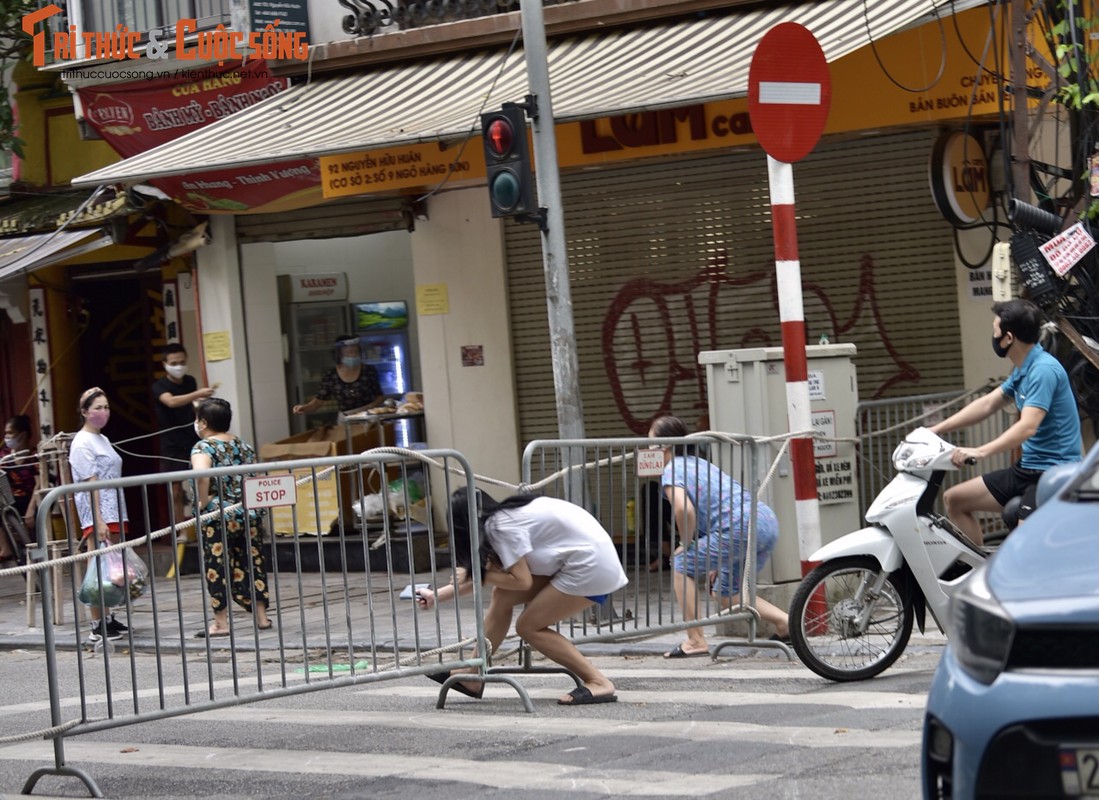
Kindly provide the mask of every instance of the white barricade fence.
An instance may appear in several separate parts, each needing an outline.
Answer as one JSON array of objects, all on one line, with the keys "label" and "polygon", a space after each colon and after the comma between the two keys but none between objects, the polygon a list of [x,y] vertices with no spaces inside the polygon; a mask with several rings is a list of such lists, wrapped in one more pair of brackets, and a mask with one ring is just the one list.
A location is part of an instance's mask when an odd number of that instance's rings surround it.
[{"label": "white barricade fence", "polygon": [[[471,668],[485,674],[483,618],[480,581],[474,581],[473,597],[427,610],[414,600],[412,587],[450,582],[451,522],[445,500],[459,487],[473,488],[473,473],[465,458],[453,451],[379,449],[356,455],[177,472],[67,485],[51,490],[42,503],[32,564],[2,573],[39,571],[51,717],[47,728],[1,738],[0,743],[46,738],[54,741],[55,766],[33,772],[22,791],[29,793],[44,774],[77,776],[95,796],[102,796],[90,774],[65,760],[65,737],[306,692]],[[57,537],[49,528],[53,506],[72,503],[76,493],[113,493],[126,503],[129,522],[124,542],[90,549],[70,508],[65,510],[67,556],[46,561],[47,545]],[[187,518],[153,531],[156,507],[171,509],[170,482],[187,482],[194,491],[207,478],[221,506],[208,514],[194,507]],[[205,636],[214,622],[209,587],[225,585],[229,606],[227,636]],[[59,585],[72,622],[54,625],[51,581],[45,579],[46,570],[67,572]],[[267,594],[270,627],[232,601],[234,587],[252,608]],[[105,621],[102,639],[90,643],[89,605],[97,606]],[[164,551],[186,555],[164,578],[156,567]],[[241,478],[242,503],[234,503],[219,487]],[[498,677],[515,687],[528,710],[533,709],[525,690],[511,678]],[[477,549],[476,525],[471,505],[469,523]],[[261,532],[249,551],[248,529]],[[198,546],[178,547],[197,534]],[[87,571],[99,579],[82,587]],[[442,708],[448,687],[442,688],[437,705]],[[240,559],[225,556],[236,548]]]}]

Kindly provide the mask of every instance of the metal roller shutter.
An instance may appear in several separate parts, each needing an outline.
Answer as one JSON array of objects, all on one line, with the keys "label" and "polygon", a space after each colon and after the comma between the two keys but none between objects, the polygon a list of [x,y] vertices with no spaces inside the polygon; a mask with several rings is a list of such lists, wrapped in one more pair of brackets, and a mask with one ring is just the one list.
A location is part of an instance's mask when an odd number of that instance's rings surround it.
[{"label": "metal roller shutter", "polygon": [[290,211],[265,214],[237,215],[236,221],[238,243],[246,243],[348,237],[388,231],[413,229],[414,220],[409,199],[404,197],[387,197],[374,199],[357,198],[332,202]]},{"label": "metal roller shutter", "polygon": [[[692,424],[706,413],[705,373],[697,365],[697,351],[781,344],[765,157],[755,150],[563,175],[572,295],[587,436],[642,434],[658,413],[677,413]],[[951,230],[932,205],[926,170],[935,132],[920,130],[864,138],[826,140],[794,170],[798,232],[809,343],[826,333],[832,342],[854,342],[856,346],[860,399],[939,391],[959,386],[962,378],[953,251]],[[510,309],[522,440],[556,436],[556,412],[539,235],[533,226],[506,223]]]}]

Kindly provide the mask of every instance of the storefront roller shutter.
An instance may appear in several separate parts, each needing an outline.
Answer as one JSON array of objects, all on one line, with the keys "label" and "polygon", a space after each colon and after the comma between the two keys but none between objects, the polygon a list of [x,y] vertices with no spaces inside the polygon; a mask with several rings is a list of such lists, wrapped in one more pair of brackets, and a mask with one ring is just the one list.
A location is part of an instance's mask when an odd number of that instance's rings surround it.
[{"label": "storefront roller shutter", "polygon": [[237,215],[236,220],[238,242],[245,243],[348,237],[397,230],[413,230],[413,218],[409,199],[401,196],[375,199],[358,198],[326,203],[293,211],[265,214]]},{"label": "storefront roller shutter", "polygon": [[[781,345],[766,162],[761,151],[751,150],[563,175],[571,287],[587,436],[643,434],[655,414],[676,412],[694,426],[706,413],[706,380],[697,363],[697,351]],[[962,384],[952,233],[931,202],[927,173],[934,132],[921,130],[854,139],[827,139],[794,170],[798,234],[809,341],[853,342],[856,347],[860,399],[943,391]],[[506,228],[509,292],[522,441],[558,435],[540,242],[536,227],[508,222]]]}]

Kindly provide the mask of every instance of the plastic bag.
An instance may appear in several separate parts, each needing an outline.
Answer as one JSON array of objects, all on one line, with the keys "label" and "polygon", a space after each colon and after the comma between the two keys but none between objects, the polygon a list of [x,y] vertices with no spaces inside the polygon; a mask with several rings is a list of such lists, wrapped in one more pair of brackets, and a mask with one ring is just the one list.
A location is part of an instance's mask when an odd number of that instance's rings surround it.
[{"label": "plastic bag", "polygon": [[117,607],[124,606],[127,590],[131,600],[136,600],[145,592],[148,576],[148,569],[142,560],[132,550],[125,554],[125,564],[121,550],[98,554],[89,560],[87,570],[78,595],[79,602],[91,606]]}]

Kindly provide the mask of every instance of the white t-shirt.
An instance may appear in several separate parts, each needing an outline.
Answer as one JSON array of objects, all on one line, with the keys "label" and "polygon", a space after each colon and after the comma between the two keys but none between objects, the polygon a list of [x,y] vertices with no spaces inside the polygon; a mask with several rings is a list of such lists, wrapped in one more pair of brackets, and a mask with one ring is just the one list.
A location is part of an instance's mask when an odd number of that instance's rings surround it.
[{"label": "white t-shirt", "polygon": [[592,597],[614,592],[629,583],[610,536],[596,519],[584,509],[567,501],[545,497],[538,497],[525,506],[495,513],[486,521],[485,530],[488,541],[500,559],[502,567],[509,569],[524,555],[532,575],[551,576],[551,584],[564,594]]},{"label": "white t-shirt", "polygon": [[[94,434],[81,430],[75,434],[69,449],[69,461],[74,482],[81,482],[91,479],[108,480],[122,477],[122,460],[103,434]],[[100,519],[107,524],[127,520],[125,505],[121,490],[98,491]],[[76,492],[74,498],[82,529],[94,525],[90,492]]]}]

